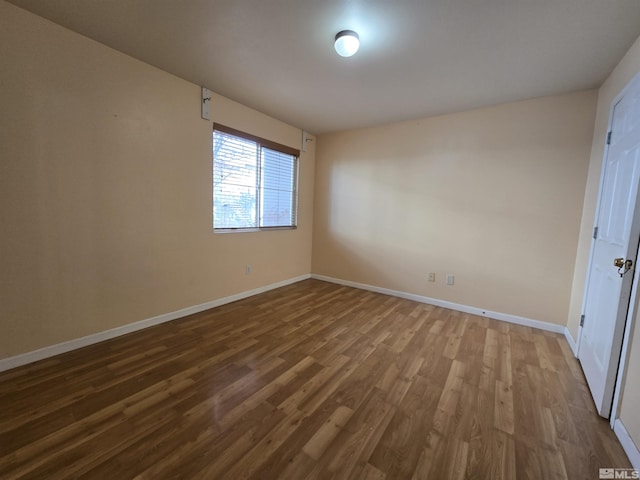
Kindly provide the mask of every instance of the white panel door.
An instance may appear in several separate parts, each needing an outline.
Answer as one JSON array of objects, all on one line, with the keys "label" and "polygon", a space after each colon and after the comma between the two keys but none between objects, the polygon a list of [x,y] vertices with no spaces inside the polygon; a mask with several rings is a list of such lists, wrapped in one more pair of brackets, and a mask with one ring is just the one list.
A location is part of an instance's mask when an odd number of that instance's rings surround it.
[{"label": "white panel door", "polygon": [[[637,78],[614,107],[610,143],[605,161],[604,172],[597,217],[597,233],[594,242],[584,307],[584,324],[582,329],[578,355],[596,406],[601,416],[608,417],[610,413],[626,318],[629,305],[630,294],[637,253],[640,224],[637,217],[640,210],[636,208],[640,175],[640,78]],[[632,262],[632,268],[621,276],[619,272],[624,272],[625,268],[620,269],[613,264],[616,258]]]}]

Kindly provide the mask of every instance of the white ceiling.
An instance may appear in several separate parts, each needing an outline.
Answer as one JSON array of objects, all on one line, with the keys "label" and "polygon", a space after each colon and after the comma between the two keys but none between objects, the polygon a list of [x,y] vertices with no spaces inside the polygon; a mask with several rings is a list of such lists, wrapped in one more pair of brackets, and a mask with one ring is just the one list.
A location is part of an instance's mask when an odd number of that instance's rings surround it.
[{"label": "white ceiling", "polygon": [[[107,0],[9,0],[15,4],[134,57],[270,115],[317,134],[463,110],[527,98],[598,87],[640,34],[640,0]],[[340,58],[333,49],[333,39],[338,30],[355,29],[361,38],[361,50],[352,58]]]}]

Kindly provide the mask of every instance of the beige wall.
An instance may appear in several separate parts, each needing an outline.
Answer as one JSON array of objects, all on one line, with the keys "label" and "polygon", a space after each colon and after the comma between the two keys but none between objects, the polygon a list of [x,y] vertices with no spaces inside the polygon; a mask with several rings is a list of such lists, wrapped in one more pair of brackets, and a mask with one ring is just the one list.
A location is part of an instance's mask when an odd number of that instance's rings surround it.
[{"label": "beige wall", "polygon": [[[595,125],[582,219],[576,261],[576,266],[571,297],[571,305],[567,325],[573,337],[577,339],[589,254],[602,166],[606,135],[612,103],[622,90],[640,70],[640,39],[638,39],[599,90]],[[640,376],[638,372],[640,368],[640,328],[636,328],[637,320],[635,318],[630,343],[630,356],[623,382],[623,393],[620,414],[621,420],[634,440],[636,445],[640,448],[640,415],[636,409],[640,402]]]},{"label": "beige wall", "polygon": [[[0,359],[301,275],[311,271],[314,171],[314,142],[301,159],[299,229],[292,231],[213,235],[211,225],[211,123],[199,118],[200,88],[28,13],[0,0],[0,273]],[[593,143],[594,91],[531,100],[457,114],[323,136],[319,139],[313,272],[560,324],[566,323],[576,338],[610,102],[640,68],[640,41],[635,44],[599,91]],[[215,94],[211,105],[215,121],[298,148],[301,131]],[[623,423],[640,446],[640,417],[634,407],[640,403],[640,329],[634,329],[621,409]],[[442,284],[446,272],[457,275],[453,288]],[[427,272],[437,272],[437,283],[427,283]],[[253,265],[253,275],[243,274],[246,263]]]},{"label": "beige wall", "polygon": [[[546,97],[455,114],[319,136],[317,151],[314,241],[312,269],[315,273],[562,325],[566,322],[595,113],[596,91],[587,91],[567,95]],[[444,285],[445,274],[455,274],[455,286]],[[437,283],[428,283],[428,271],[437,273]]]},{"label": "beige wall", "polygon": [[[200,87],[140,62],[8,4],[0,0],[0,332],[0,359],[298,276],[310,273],[314,160],[313,141],[300,163],[300,210],[298,230],[214,235],[212,229],[211,122],[200,119]],[[213,95],[213,120],[299,149],[301,131],[219,96]],[[246,263],[253,265],[253,274],[245,275]]]}]

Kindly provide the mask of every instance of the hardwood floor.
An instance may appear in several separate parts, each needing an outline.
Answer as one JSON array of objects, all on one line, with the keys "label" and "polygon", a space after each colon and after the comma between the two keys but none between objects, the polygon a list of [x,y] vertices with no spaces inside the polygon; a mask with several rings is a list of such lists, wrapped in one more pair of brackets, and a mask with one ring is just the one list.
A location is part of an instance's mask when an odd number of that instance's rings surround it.
[{"label": "hardwood floor", "polygon": [[607,422],[597,416],[580,368],[563,336],[320,281],[309,280],[0,374],[0,478],[181,479],[491,479],[597,479],[599,467],[631,467]]}]

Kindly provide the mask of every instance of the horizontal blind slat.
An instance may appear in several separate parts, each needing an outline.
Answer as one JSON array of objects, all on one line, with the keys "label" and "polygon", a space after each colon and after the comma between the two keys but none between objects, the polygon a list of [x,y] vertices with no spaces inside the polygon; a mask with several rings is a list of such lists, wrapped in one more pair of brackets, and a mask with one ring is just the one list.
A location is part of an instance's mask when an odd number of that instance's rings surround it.
[{"label": "horizontal blind slat", "polygon": [[256,227],[257,207],[257,160],[258,147],[254,142],[221,132],[214,131],[214,164],[213,168],[214,198],[214,228],[249,228]]},{"label": "horizontal blind slat", "polygon": [[297,155],[292,155],[290,147],[282,151],[269,148],[274,143],[253,141],[254,137],[247,135],[243,137],[234,135],[231,129],[218,130],[214,128],[213,141],[213,213],[215,229],[236,229],[262,227],[288,227],[295,226],[297,221],[297,176],[298,160]]},{"label": "horizontal blind slat", "polygon": [[261,178],[261,214],[260,218],[261,226],[294,226],[296,218],[294,213],[296,199],[294,190],[295,188],[296,156],[262,147]]}]

